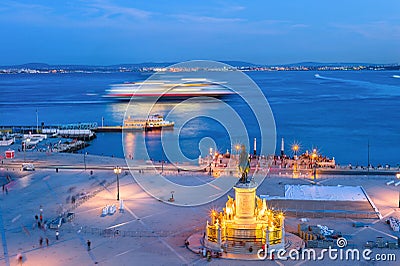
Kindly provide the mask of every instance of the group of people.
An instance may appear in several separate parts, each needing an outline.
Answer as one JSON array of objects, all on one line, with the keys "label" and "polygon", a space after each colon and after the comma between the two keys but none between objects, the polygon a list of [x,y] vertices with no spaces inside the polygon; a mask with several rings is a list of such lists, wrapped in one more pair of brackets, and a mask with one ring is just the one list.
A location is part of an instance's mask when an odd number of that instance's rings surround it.
[{"label": "group of people", "polygon": [[41,212],[40,215],[35,215],[35,223],[33,224],[33,228],[34,228],[36,224],[37,224],[37,225],[39,229],[43,229],[44,231],[48,228],[47,227],[46,223],[43,222],[43,215]]},{"label": "group of people", "polygon": [[[204,248],[201,250],[201,254],[205,259],[206,257],[208,261],[211,261],[212,255],[212,251],[208,249]],[[215,252],[214,256],[217,258],[221,256],[222,255],[221,252]]]},{"label": "group of people", "polygon": [[[87,245],[87,250],[90,251],[91,249],[91,241],[89,240],[88,239],[86,243]],[[40,249],[43,245],[43,241],[44,241],[42,236],[40,236],[39,241],[39,243]],[[59,240],[59,230],[56,230],[55,237],[56,235],[56,240]],[[49,244],[49,240],[48,237],[45,238],[46,245],[48,248]]]},{"label": "group of people", "polygon": [[[38,216],[36,213],[35,217],[34,215],[35,221],[33,228],[37,222],[37,224],[39,229],[44,229],[42,230],[46,231],[46,224],[47,223],[43,222],[43,208],[41,204],[40,206],[40,213]],[[47,242],[46,243],[46,246],[49,246],[49,239],[46,235],[45,239],[45,241],[41,235],[39,239],[39,245],[41,249],[43,246],[43,241]],[[90,251],[91,249],[91,241],[89,240],[88,239],[86,243],[87,245],[87,250]],[[55,239],[58,240],[59,240],[60,234],[59,230],[56,230],[55,233]],[[19,256],[18,259],[19,261]],[[22,256],[21,257],[22,259]]]},{"label": "group of people", "polygon": [[[39,242],[40,247],[44,246],[43,245],[43,237],[40,237]],[[46,243],[46,246],[49,246],[49,240],[47,236],[45,239]]]}]

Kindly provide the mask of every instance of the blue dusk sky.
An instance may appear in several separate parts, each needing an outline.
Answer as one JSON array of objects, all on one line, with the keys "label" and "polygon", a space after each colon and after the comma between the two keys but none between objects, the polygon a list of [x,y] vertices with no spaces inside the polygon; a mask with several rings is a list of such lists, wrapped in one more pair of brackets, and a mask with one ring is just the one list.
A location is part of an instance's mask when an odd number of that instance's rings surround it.
[{"label": "blue dusk sky", "polygon": [[245,61],[262,64],[277,64],[309,61],[330,62],[400,63],[400,0],[320,0],[228,1],[220,0],[208,1],[130,1],[114,0],[58,1],[52,0],[18,1],[1,0],[0,5],[0,49],[0,65],[18,64],[32,62],[40,62],[52,64],[85,64],[106,65],[122,63],[157,62],[174,62],[197,59]]}]

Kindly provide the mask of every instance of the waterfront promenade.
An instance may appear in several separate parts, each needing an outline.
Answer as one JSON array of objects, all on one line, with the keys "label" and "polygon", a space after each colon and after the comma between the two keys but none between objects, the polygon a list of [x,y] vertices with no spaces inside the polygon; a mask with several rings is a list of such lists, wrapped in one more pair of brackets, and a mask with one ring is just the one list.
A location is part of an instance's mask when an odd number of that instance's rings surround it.
[{"label": "waterfront promenade", "polygon": [[[22,154],[18,154],[13,164],[5,161],[1,170],[2,175],[11,175],[12,180],[7,187],[9,192],[0,194],[0,226],[1,246],[0,265],[18,265],[16,256],[22,253],[24,265],[131,265],[136,263],[143,265],[244,265],[243,261],[227,261],[220,259],[214,259],[210,262],[187,249],[183,244],[190,235],[203,232],[210,209],[224,206],[226,196],[205,205],[194,207],[177,207],[151,197],[139,187],[129,172],[120,174],[120,194],[124,202],[124,213],[119,213],[116,199],[116,177],[113,171],[114,166],[126,167],[125,159],[89,155],[85,158],[86,172],[84,168],[83,154],[50,154],[33,152],[26,155],[26,160],[35,164],[37,170],[33,172],[20,171]],[[397,199],[399,187],[387,186],[386,182],[393,180],[393,176],[361,175],[352,176],[342,175],[338,176],[319,176],[317,182],[322,185],[362,185],[372,199],[382,215],[384,219],[359,219],[370,226],[356,229],[352,227],[354,219],[344,218],[319,218],[307,217],[311,223],[323,224],[340,231],[348,238],[351,244],[361,248],[367,240],[374,240],[378,235],[393,241],[397,236],[383,220],[391,215],[400,218]],[[312,178],[294,178],[290,175],[269,175],[258,189],[258,194],[282,196],[284,192],[284,184],[311,184]],[[59,230],[59,240],[56,240],[55,229],[37,229],[35,215],[39,215],[42,205],[44,220],[51,220],[64,212],[73,212],[75,216],[72,221],[62,224]],[[210,181],[212,177],[203,173],[194,174],[182,173],[178,174],[171,170],[165,173],[171,181],[191,185]],[[289,232],[296,232],[299,218],[287,216],[285,228]],[[115,214],[102,217],[102,208],[114,204],[118,210]],[[262,262],[273,265],[300,265],[294,261]],[[342,262],[326,260],[326,265],[346,265]],[[39,244],[40,237],[49,239],[49,246]],[[399,250],[380,249],[381,252],[395,252],[400,259]],[[83,196],[72,204],[71,197],[79,195]],[[257,265],[261,262],[253,261],[245,264]],[[88,252],[87,239],[91,241],[91,248]],[[307,262],[307,265],[317,265],[318,262]],[[392,262],[384,265],[398,265]],[[152,174],[147,173],[150,179]],[[234,196],[230,190],[229,195]]]}]

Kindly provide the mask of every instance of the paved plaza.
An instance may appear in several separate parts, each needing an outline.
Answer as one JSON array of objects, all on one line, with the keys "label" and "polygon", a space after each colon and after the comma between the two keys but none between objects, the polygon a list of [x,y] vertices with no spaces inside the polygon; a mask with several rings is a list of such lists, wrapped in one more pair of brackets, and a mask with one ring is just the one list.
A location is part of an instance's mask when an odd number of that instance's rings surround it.
[{"label": "paved plaza", "polygon": [[[116,198],[117,193],[116,178],[112,168],[117,165],[124,167],[127,163],[122,159],[88,155],[85,159],[86,171],[84,167],[82,154],[60,154],[28,153],[27,160],[35,163],[36,171],[28,172],[20,170],[21,161],[5,161],[1,168],[0,177],[11,176],[12,180],[0,196],[0,232],[2,248],[0,258],[0,265],[19,265],[16,255],[21,254],[23,258],[22,265],[204,265],[302,265],[318,265],[319,261],[293,261],[287,260],[257,261],[230,260],[213,258],[210,262],[185,247],[185,240],[194,235],[203,233],[208,215],[213,208],[221,210],[227,199],[226,195],[210,203],[194,207],[179,207],[169,204],[168,200],[157,200],[142,190],[130,173],[124,168],[120,176],[120,196],[123,201],[124,212],[119,212],[119,204]],[[342,233],[348,240],[349,246],[362,249],[367,240],[375,240],[378,235],[389,241],[397,241],[397,235],[385,222],[389,216],[400,218],[400,211],[398,207],[399,187],[385,185],[395,177],[375,176],[324,176],[318,178],[318,184],[325,185],[362,186],[366,191],[382,215],[383,219],[318,218],[308,217],[308,223],[325,225]],[[284,196],[285,184],[304,185],[312,183],[310,179],[281,175],[267,177],[257,190],[258,195]],[[209,182],[212,178],[206,174],[189,174],[168,172],[168,179],[174,182],[187,185],[194,185]],[[55,220],[62,213],[73,213],[74,217],[60,226],[58,241],[56,237],[56,229],[46,228],[39,228],[35,216],[42,212],[43,220]],[[398,262],[333,261],[325,258],[324,265],[398,265]],[[289,232],[296,232],[300,217],[288,216],[286,220],[285,229]],[[102,215],[102,210],[106,205],[116,205],[116,212],[112,214]],[[395,253],[400,260],[399,249],[375,249],[375,253]],[[367,227],[356,228],[352,226],[354,221],[363,222]],[[177,193],[173,196],[178,200],[182,196]],[[43,238],[42,248],[38,241]],[[150,178],[151,173],[143,173]],[[87,240],[91,242],[89,251]],[[233,196],[233,191],[229,191],[229,195]],[[47,247],[46,237],[50,243]]]}]

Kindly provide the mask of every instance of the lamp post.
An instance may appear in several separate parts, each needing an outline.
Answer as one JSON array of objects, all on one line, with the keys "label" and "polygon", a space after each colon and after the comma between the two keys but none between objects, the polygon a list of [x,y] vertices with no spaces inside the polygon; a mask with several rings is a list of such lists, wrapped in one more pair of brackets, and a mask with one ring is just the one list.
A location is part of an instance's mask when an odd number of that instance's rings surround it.
[{"label": "lamp post", "polygon": [[86,149],[86,136],[84,132],[83,139],[83,150],[84,148],[83,153],[84,165],[84,169],[86,172],[86,152],[87,154]]},{"label": "lamp post", "polygon": [[162,149],[161,153],[162,153],[161,168],[161,173],[163,173],[164,165],[164,152]]},{"label": "lamp post", "polygon": [[87,152],[84,152],[84,168],[85,172],[87,167],[86,166],[86,158]]},{"label": "lamp post", "polygon": [[293,153],[294,151],[294,156],[293,177],[298,176],[298,172],[297,157],[297,153],[299,149],[299,145],[298,144],[294,144],[292,147]]},{"label": "lamp post", "polygon": [[239,163],[239,154],[240,146],[241,145],[237,144],[235,146],[236,153],[235,151],[236,155],[235,157],[236,159],[236,163],[238,167]]},{"label": "lamp post", "polygon": [[29,146],[30,138],[27,138],[23,143],[24,157],[24,162],[26,162],[26,150],[28,144]]},{"label": "lamp post", "polygon": [[209,166],[209,174],[210,176],[212,175],[212,171],[213,155],[213,149],[214,148],[210,147],[209,152],[209,159],[210,157]]},{"label": "lamp post", "polygon": [[[400,207],[400,189],[399,191],[398,205],[399,209]],[[397,173],[396,176],[397,179],[400,179],[400,173]]]},{"label": "lamp post", "polygon": [[238,156],[240,148],[240,146],[241,145],[237,144],[235,145],[236,155],[237,156]]},{"label": "lamp post", "polygon": [[294,158],[296,161],[297,157],[297,152],[298,152],[300,147],[299,146],[298,144],[294,144],[292,147],[292,149],[294,153]]},{"label": "lamp post", "polygon": [[22,144],[22,146],[24,154],[24,162],[26,162],[26,141],[23,141]]},{"label": "lamp post", "polygon": [[39,126],[38,119],[38,109],[36,109],[36,134],[39,134],[39,129],[38,124]]},{"label": "lamp post", "polygon": [[116,174],[117,180],[117,199],[119,202],[119,174],[121,174],[122,170],[120,167],[116,166],[114,169],[114,173]]},{"label": "lamp post", "polygon": [[317,153],[316,149],[314,149],[312,155],[312,162],[313,170],[313,174],[314,184],[316,181],[316,174],[317,160],[316,162],[317,157]]}]

